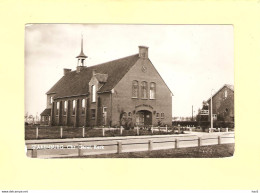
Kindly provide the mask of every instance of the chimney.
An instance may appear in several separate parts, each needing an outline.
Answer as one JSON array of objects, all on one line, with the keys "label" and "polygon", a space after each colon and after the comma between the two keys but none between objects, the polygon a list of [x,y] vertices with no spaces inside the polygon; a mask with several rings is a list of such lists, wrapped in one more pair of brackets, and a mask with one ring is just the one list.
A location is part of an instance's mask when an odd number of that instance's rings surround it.
[{"label": "chimney", "polygon": [[63,69],[64,71],[64,76],[72,70],[70,69],[63,68],[65,69]]},{"label": "chimney", "polygon": [[139,46],[139,57],[142,58],[148,58],[148,47],[144,46]]}]

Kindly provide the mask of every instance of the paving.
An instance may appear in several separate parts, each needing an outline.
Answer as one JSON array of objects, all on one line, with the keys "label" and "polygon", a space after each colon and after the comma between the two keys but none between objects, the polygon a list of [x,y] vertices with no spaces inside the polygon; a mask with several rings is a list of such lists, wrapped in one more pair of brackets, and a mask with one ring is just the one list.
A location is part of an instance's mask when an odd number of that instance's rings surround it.
[{"label": "paving", "polygon": [[159,150],[162,149],[180,148],[201,146],[210,145],[229,143],[234,143],[234,132],[215,132],[211,133],[193,132],[186,132],[186,134],[170,135],[135,136],[113,137],[80,138],[66,139],[52,139],[30,140],[26,140],[27,157],[47,158],[68,157],[99,154],[116,153],[126,152],[145,151]]}]

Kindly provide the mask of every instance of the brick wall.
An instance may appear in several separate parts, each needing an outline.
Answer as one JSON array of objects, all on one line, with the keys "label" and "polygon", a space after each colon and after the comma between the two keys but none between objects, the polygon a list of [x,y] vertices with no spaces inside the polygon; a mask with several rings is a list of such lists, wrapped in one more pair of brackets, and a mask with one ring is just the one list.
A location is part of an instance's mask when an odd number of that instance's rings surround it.
[{"label": "brick wall", "polygon": [[[152,124],[156,126],[159,120],[163,122],[164,124],[171,125],[172,117],[172,96],[170,91],[156,70],[152,64],[149,59],[139,59],[136,63],[115,87],[112,99],[112,118],[113,116],[112,125],[118,125],[120,120],[120,112],[132,113],[132,120],[135,121],[136,115],[135,113],[139,110],[148,110],[152,112]],[[154,99],[141,99],[140,90],[141,92],[141,82],[145,80],[148,84],[148,91],[151,82],[156,83],[156,98]],[[132,98],[132,82],[136,79],[139,83],[139,98]],[[156,118],[156,113],[164,113],[164,118]],[[149,93],[147,97],[149,98]]]},{"label": "brick wall", "polygon": [[[215,94],[212,100],[213,111],[214,112],[212,113],[217,115],[217,120],[220,121],[234,121],[232,117],[234,117],[234,91],[233,91],[225,86],[224,88],[219,91],[216,95]],[[209,111],[211,108],[210,99],[209,102]],[[225,99],[225,91],[227,91],[227,96]],[[210,121],[210,117],[209,115],[209,119]]]}]

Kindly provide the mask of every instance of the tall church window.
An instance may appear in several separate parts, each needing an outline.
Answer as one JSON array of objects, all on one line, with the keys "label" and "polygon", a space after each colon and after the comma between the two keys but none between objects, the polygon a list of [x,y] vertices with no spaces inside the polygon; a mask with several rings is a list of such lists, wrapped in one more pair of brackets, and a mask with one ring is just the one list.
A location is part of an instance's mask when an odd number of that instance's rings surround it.
[{"label": "tall church window", "polygon": [[66,115],[67,113],[67,106],[68,102],[66,101],[64,101],[64,103],[63,114]]},{"label": "tall church window", "polygon": [[138,98],[138,81],[134,80],[132,84],[132,97],[134,98]]},{"label": "tall church window", "polygon": [[50,104],[54,103],[53,102],[53,97],[50,97]]},{"label": "tall church window", "polygon": [[141,84],[141,98],[145,99],[149,98],[146,96],[148,95],[147,92],[148,91],[147,86],[147,82],[143,81]]},{"label": "tall church window", "polygon": [[60,105],[58,101],[56,104],[57,105],[56,108],[56,115],[59,115],[59,105]]},{"label": "tall church window", "polygon": [[92,85],[91,88],[92,98],[92,102],[96,102],[96,85]]},{"label": "tall church window", "polygon": [[151,84],[150,82],[150,99],[155,99],[156,88],[156,84],[152,82]]},{"label": "tall church window", "polygon": [[82,106],[82,114],[85,114],[85,110],[86,106],[85,108],[86,103],[85,105],[85,99],[82,99],[82,104],[81,102]]},{"label": "tall church window", "polygon": [[73,100],[72,107],[72,115],[75,115],[75,112],[76,102],[77,101]]}]

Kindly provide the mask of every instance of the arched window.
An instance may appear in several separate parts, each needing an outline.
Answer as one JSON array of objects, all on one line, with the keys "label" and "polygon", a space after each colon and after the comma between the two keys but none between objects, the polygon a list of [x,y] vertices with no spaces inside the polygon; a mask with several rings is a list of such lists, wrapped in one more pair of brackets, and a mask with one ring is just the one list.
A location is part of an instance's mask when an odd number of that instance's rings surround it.
[{"label": "arched window", "polygon": [[72,115],[75,115],[75,113],[76,101],[74,99],[72,105],[73,106],[72,111]]},{"label": "arched window", "polygon": [[147,91],[148,91],[147,86],[147,82],[143,81],[141,84],[141,98],[146,99],[147,99],[147,94],[148,96]]},{"label": "arched window", "polygon": [[132,84],[132,98],[138,98],[138,81],[134,80]]},{"label": "arched window", "polygon": [[156,84],[152,82],[151,84],[150,82],[150,99],[155,99],[156,89]]},{"label": "arched window", "polygon": [[64,103],[63,114],[66,115],[67,113],[67,101],[64,101]]},{"label": "arched window", "polygon": [[56,109],[56,115],[59,115],[59,107],[60,103],[58,102],[56,103],[56,107],[57,111]]},{"label": "arched window", "polygon": [[96,85],[92,85],[91,87],[92,101],[92,102],[96,102]]},{"label": "arched window", "polygon": [[86,106],[85,107],[86,103],[85,105],[85,99],[82,99],[82,104],[81,102],[82,106],[82,114],[85,114],[85,110]]}]

